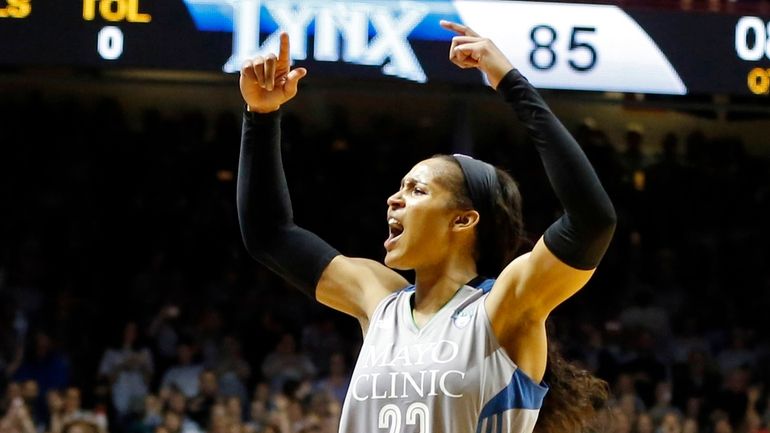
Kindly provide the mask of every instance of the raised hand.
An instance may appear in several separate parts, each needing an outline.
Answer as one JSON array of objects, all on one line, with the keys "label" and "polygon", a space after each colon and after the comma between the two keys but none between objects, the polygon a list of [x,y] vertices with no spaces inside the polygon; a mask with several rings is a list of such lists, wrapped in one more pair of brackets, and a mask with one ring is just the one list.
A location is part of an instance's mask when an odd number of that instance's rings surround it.
[{"label": "raised hand", "polygon": [[459,35],[452,38],[449,55],[450,61],[462,68],[476,68],[482,71],[487,77],[492,87],[496,88],[503,76],[513,68],[512,64],[490,39],[482,37],[470,28],[464,25],[441,19],[440,24],[443,28],[454,32]]},{"label": "raised hand", "polygon": [[242,96],[247,104],[249,111],[264,113],[275,111],[279,109],[281,105],[290,100],[297,94],[299,80],[307,74],[306,68],[290,69],[290,59],[289,38],[287,33],[282,32],[280,36],[280,48],[278,57],[271,53],[266,56],[257,56],[253,59],[246,61],[242,67],[240,78],[240,88]]}]

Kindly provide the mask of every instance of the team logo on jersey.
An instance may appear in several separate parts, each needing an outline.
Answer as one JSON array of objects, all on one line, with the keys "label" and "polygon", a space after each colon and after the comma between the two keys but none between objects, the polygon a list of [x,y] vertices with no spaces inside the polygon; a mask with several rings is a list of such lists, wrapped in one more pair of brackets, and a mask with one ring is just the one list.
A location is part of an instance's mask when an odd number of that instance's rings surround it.
[{"label": "team logo on jersey", "polygon": [[471,319],[470,315],[467,311],[463,310],[454,314],[452,318],[453,324],[458,328],[462,329],[470,323]]},{"label": "team logo on jersey", "polygon": [[378,329],[382,329],[387,330],[391,328],[389,322],[384,319],[378,319],[376,322],[376,326]]}]

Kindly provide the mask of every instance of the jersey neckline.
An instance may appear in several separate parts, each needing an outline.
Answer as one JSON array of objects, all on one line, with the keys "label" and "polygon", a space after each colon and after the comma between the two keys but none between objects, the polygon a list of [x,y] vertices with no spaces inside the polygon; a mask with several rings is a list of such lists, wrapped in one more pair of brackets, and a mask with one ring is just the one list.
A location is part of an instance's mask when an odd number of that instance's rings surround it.
[{"label": "jersey neckline", "polygon": [[404,317],[410,317],[406,320],[408,329],[415,334],[419,336],[436,321],[437,317],[445,313],[451,304],[455,307],[462,302],[457,302],[458,296],[466,287],[472,290],[479,290],[473,287],[466,284],[459,287],[452,296],[422,327],[418,327],[414,318],[413,313],[412,302],[416,293],[415,289],[406,292],[407,299],[403,303]]}]

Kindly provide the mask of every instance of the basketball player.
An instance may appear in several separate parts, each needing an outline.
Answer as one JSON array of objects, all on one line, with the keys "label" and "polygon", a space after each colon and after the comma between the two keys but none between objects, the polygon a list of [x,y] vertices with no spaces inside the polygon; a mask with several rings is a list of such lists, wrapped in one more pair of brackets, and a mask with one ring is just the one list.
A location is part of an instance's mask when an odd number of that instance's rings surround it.
[{"label": "basketball player", "polygon": [[[441,433],[500,432],[531,433],[550,385],[538,431],[569,433],[584,428],[593,414],[593,404],[606,398],[605,383],[557,358],[550,361],[545,323],[550,312],[586,284],[607,249],[616,225],[615,210],[585,155],[528,81],[515,69],[493,43],[460,24],[442,21],[441,26],[458,34],[452,41],[448,58],[459,67],[480,69],[528,129],[565,214],[551,225],[529,253],[513,258],[522,234],[521,202],[516,183],[508,174],[484,162],[462,155],[434,157],[420,162],[405,175],[398,190],[387,199],[387,222],[391,233],[385,242],[385,263],[344,256],[316,236],[295,225],[280,155],[280,107],[296,95],[299,80],[308,73],[304,68],[290,69],[288,35],[282,34],[279,54],[253,58],[241,70],[240,88],[248,109],[244,116],[238,181],[238,211],[244,243],[253,257],[319,302],[359,319],[365,337],[344,404],[340,433]],[[414,269],[416,282],[412,285],[392,269]]]}]

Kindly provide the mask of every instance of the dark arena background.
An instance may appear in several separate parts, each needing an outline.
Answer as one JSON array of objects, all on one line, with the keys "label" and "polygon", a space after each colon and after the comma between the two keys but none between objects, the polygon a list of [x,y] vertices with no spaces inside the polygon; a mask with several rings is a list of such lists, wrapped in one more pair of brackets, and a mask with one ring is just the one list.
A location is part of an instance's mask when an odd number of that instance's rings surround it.
[{"label": "dark arena background", "polygon": [[529,247],[562,212],[535,151],[512,112],[474,70],[459,70],[446,59],[451,35],[436,24],[441,17],[462,22],[491,38],[542,93],[588,154],[616,207],[619,221],[612,245],[592,281],[550,317],[550,335],[566,356],[608,382],[613,395],[594,431],[626,433],[763,433],[770,427],[770,4],[767,0],[617,0],[599,4],[519,1],[169,0],[0,1],[0,433],[333,433],[361,340],[357,322],[307,299],[254,261],[243,248],[237,221],[235,183],[243,105],[236,72],[246,57],[275,50],[278,28],[290,32],[294,64],[309,69],[297,97],[283,108],[284,157],[297,223],[314,231],[346,255],[382,259],[387,230],[385,201],[414,163],[437,153],[467,152],[506,168],[521,185]]}]

